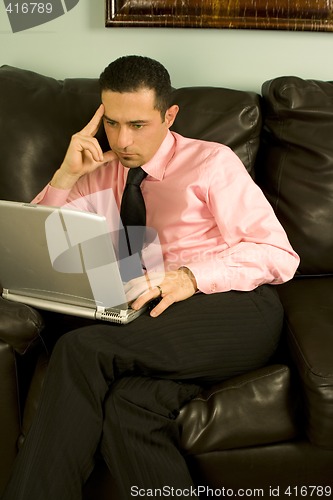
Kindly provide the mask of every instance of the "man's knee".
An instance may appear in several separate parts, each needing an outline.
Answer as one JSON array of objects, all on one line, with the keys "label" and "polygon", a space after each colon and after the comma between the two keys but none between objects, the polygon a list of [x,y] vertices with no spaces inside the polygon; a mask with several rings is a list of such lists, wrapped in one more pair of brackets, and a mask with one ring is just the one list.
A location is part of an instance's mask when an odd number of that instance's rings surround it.
[{"label": "man's knee", "polygon": [[178,416],[180,409],[185,402],[193,398],[200,390],[198,386],[191,384],[183,384],[173,380],[153,378],[142,376],[135,376],[131,377],[123,377],[113,384],[112,388],[105,403],[106,407],[110,406],[113,410],[121,408],[130,410],[136,406],[138,413],[145,414],[152,413],[168,419],[173,420]]},{"label": "man's knee", "polygon": [[61,357],[67,354],[75,360],[76,355],[82,356],[87,355],[88,357],[88,353],[92,353],[98,349],[99,349],[99,344],[96,340],[96,333],[93,325],[92,327],[86,327],[71,331],[62,335],[57,341],[54,347],[52,354],[52,358]]}]

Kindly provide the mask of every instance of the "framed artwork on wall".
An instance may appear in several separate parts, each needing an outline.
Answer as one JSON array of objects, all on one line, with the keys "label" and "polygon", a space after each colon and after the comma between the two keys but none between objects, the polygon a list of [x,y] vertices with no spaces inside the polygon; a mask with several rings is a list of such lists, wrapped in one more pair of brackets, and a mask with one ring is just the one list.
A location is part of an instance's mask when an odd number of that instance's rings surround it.
[{"label": "framed artwork on wall", "polygon": [[200,0],[106,0],[106,27],[147,27],[214,28],[272,29],[314,31],[333,31],[333,0]]}]

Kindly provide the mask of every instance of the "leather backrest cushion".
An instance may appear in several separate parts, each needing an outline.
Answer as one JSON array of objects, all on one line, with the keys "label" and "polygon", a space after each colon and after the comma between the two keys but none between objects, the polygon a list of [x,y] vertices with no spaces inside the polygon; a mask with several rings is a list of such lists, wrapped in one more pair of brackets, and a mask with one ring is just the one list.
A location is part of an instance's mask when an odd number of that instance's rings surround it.
[{"label": "leather backrest cushion", "polygon": [[66,152],[72,134],[80,130],[89,120],[99,105],[99,92],[97,80],[83,79],[72,79],[61,81],[32,72],[3,65],[0,69],[0,136],[2,141],[0,175],[0,199],[9,199],[19,201],[30,201],[46,184],[60,165]]},{"label": "leather backrest cushion", "polygon": [[223,88],[203,87],[188,87],[174,90],[173,102],[180,105],[180,110],[172,129],[187,137],[216,142],[228,145],[240,158],[249,172],[254,178],[254,164],[259,147],[262,122],[260,96],[256,93]]},{"label": "leather backrest cushion", "polygon": [[281,77],[264,83],[262,90],[264,105],[264,126],[261,151],[259,157],[261,166],[257,170],[257,179],[264,191],[286,231],[295,250],[300,254],[301,260],[299,270],[301,274],[333,273],[333,84],[329,82],[306,80],[296,77]]},{"label": "leather backrest cushion", "polygon": [[[60,165],[65,154],[72,134],[80,130],[90,119],[100,103],[98,80],[81,78],[59,80],[22,69],[2,65],[0,69],[0,135],[2,143],[0,175],[0,199],[8,199],[22,201],[30,201],[46,184]],[[252,171],[256,154],[258,149],[261,126],[260,99],[256,93],[224,89],[207,88],[183,88],[175,91],[173,98],[180,106],[181,110],[173,129],[186,136],[229,144],[241,158],[248,170]],[[104,150],[108,147],[102,127],[97,136]]]}]

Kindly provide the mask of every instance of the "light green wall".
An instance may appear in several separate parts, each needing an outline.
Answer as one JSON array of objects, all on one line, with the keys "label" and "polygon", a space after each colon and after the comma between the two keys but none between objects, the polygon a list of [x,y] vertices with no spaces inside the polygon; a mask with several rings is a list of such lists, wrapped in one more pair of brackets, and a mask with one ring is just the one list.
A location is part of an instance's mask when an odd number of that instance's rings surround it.
[{"label": "light green wall", "polygon": [[134,54],[146,55],[160,60],[170,71],[174,86],[199,85],[208,85],[260,91],[261,83],[266,80],[278,76],[291,74],[306,78],[333,80],[333,33],[244,30],[230,30],[151,28],[104,28],[104,0],[80,0],[79,4],[67,14],[40,27],[18,33],[12,33],[3,2],[0,2],[0,64],[8,64],[32,70],[61,79],[67,77],[96,77],[110,61],[119,56],[127,54]]}]

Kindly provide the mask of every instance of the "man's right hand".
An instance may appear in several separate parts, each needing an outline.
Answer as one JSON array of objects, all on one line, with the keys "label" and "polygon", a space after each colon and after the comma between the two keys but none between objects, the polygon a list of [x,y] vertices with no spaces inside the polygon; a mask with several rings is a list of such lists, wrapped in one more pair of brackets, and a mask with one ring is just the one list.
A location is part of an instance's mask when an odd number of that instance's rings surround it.
[{"label": "man's right hand", "polygon": [[104,107],[102,103],[88,124],[79,132],[73,135],[64,160],[60,168],[55,173],[50,183],[54,187],[61,189],[71,189],[76,183],[80,177],[93,171],[105,163],[112,160],[117,159],[117,155],[111,151],[104,153],[103,152],[95,136],[98,130],[104,114]]}]

